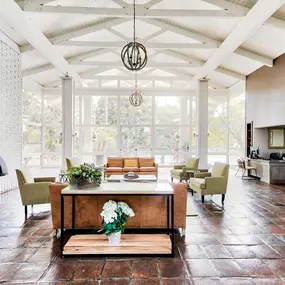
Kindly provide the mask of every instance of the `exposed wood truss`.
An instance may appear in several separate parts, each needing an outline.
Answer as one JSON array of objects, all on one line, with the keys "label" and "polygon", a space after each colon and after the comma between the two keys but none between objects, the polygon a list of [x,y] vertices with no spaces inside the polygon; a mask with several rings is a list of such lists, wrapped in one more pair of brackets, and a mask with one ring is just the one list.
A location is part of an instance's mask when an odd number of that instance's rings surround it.
[{"label": "exposed wood truss", "polygon": [[[166,21],[155,19],[142,19],[143,21],[168,30],[195,40],[206,43],[211,43],[215,44],[219,47],[222,43],[223,42],[208,37],[200,34],[198,33],[182,27],[177,26],[173,24],[168,21]],[[239,54],[252,60],[257,61],[263,64],[264,65],[271,67],[273,66],[273,60],[269,58],[250,52],[240,48],[239,48],[234,52]]]},{"label": "exposed wood truss", "polygon": [[67,72],[74,77],[79,85],[81,80],[78,74],[73,67],[69,65],[69,64],[56,48],[54,47],[41,31],[32,24],[28,19],[24,13],[17,4],[16,2],[8,0],[2,0],[0,5],[6,8],[4,9],[0,9],[0,16],[14,29],[28,41],[32,45],[55,67],[62,73],[64,74]]},{"label": "exposed wood truss", "polygon": [[244,18],[234,29],[221,45],[218,50],[214,53],[198,72],[196,73],[191,82],[192,86],[196,85],[196,82],[198,79],[206,77],[213,70],[214,70],[222,64],[229,55],[233,52],[251,36],[255,32],[256,32],[270,16],[285,3],[285,0],[259,0],[246,16]]},{"label": "exposed wood truss", "polygon": [[[106,17],[111,16],[115,17],[132,18],[133,16],[133,9],[131,5],[126,8],[105,8],[89,7],[59,6],[37,5],[25,5],[23,8],[24,11],[41,13],[40,12],[46,13],[61,14],[66,14],[97,15]],[[148,9],[141,5],[137,5],[136,10],[136,18],[152,18],[185,17],[192,17],[219,18],[223,18],[242,17],[243,13],[230,12],[226,10],[189,10],[185,9],[181,10],[177,9],[174,10],[170,9]]]}]

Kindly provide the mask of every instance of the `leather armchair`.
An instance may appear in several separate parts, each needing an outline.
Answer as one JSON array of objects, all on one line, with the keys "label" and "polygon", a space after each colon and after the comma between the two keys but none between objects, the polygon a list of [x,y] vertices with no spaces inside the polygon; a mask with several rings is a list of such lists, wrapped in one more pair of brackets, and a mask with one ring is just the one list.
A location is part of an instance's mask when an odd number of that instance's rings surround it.
[{"label": "leather armchair", "polygon": [[186,181],[189,179],[190,175],[186,172],[187,170],[194,171],[198,171],[199,158],[191,158],[190,160],[189,158],[186,164],[187,165],[175,165],[173,169],[170,170],[171,179],[172,183],[174,178],[180,181],[181,183],[183,179],[184,180]]},{"label": "leather armchair", "polygon": [[193,196],[193,191],[194,191],[200,194],[202,198],[202,203],[204,203],[204,196],[206,195],[210,195],[221,194],[222,196],[222,203],[224,206],[225,193],[226,195],[229,170],[229,164],[221,163],[215,163],[214,165],[211,173],[207,172],[203,173],[196,173],[194,174],[194,178],[191,178],[190,182],[190,186],[192,194]]},{"label": "leather armchair", "polygon": [[27,216],[27,206],[30,205],[49,203],[50,202],[49,193],[49,185],[56,181],[55,177],[45,177],[33,178],[28,168],[24,168],[20,169],[16,169],[16,173],[18,181],[22,203],[23,206],[25,206],[25,216]]}]

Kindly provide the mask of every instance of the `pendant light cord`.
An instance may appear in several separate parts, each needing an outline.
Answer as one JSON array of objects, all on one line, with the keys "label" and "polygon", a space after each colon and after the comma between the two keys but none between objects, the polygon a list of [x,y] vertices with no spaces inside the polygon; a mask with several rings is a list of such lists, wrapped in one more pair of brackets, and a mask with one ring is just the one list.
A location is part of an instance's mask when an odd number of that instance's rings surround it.
[{"label": "pendant light cord", "polygon": [[135,19],[136,21],[135,15],[136,11],[135,4],[135,0],[134,0],[133,5],[134,18],[133,16],[134,22],[133,26],[134,28],[134,44],[136,40],[136,30]]}]

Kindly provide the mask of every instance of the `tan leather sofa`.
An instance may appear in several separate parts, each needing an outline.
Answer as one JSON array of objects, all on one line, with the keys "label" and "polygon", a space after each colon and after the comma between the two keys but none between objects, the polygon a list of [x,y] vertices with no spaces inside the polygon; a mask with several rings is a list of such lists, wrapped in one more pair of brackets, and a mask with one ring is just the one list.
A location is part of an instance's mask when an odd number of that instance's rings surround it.
[{"label": "tan leather sofa", "polygon": [[154,175],[158,178],[158,166],[155,162],[154,158],[130,158],[112,157],[108,157],[106,166],[105,164],[104,167],[104,177],[108,177],[111,175],[118,175],[125,174],[130,171],[132,171],[140,175]]},{"label": "tan leather sofa", "polygon": [[[92,196],[94,197],[89,196],[85,197],[76,197],[75,224],[77,228],[100,228],[101,226],[102,219],[100,215],[105,202],[111,199],[117,201],[123,201],[128,203],[130,207],[134,210],[135,216],[130,218],[127,224],[127,228],[167,228],[166,210],[167,204],[166,197],[152,196],[154,197],[128,196]],[[186,213],[187,191],[187,184],[183,183],[174,183],[170,185],[174,188],[174,214],[175,228],[186,228]],[[61,190],[69,184],[51,184],[49,188],[53,228],[55,230],[60,229],[60,210]],[[71,204],[71,197],[65,197],[64,212],[65,221],[64,222],[65,228],[71,228],[72,221]]]}]

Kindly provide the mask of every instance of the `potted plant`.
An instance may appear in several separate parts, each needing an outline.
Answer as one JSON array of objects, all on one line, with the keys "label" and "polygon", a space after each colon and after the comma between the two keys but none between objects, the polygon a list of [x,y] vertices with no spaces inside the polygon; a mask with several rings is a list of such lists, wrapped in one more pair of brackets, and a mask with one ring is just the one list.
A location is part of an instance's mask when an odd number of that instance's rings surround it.
[{"label": "potted plant", "polygon": [[85,164],[78,166],[80,167],[74,167],[68,172],[69,180],[72,185],[77,184],[78,188],[82,188],[99,187],[101,183],[102,177],[102,168],[98,167],[97,167],[93,164],[83,163]]},{"label": "potted plant", "polygon": [[120,244],[121,231],[122,232],[124,232],[125,227],[129,217],[131,217],[135,216],[134,211],[129,207],[127,203],[123,202],[117,202],[110,200],[109,201],[105,203],[103,207],[103,211],[100,214],[103,219],[102,223],[103,227],[103,228],[98,231],[104,231],[105,235],[108,236],[110,246],[111,245],[116,245]]}]

